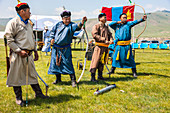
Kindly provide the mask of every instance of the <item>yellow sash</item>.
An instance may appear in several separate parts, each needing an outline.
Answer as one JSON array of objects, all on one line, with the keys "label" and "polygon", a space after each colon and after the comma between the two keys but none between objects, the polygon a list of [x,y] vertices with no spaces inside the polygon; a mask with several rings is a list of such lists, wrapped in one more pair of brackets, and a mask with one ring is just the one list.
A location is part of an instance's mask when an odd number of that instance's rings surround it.
[{"label": "yellow sash", "polygon": [[[124,45],[130,45],[131,40],[130,42],[130,40],[126,41],[119,41],[118,40],[117,45],[123,46]],[[130,46],[127,54],[126,59],[129,59],[130,55]],[[116,60],[119,60],[120,55],[119,50],[117,54]]]},{"label": "yellow sash", "polygon": [[110,44],[96,42],[95,43],[96,46],[108,47],[109,45]]},{"label": "yellow sash", "polygon": [[131,41],[132,40],[127,40],[129,41],[119,41],[118,40],[117,45],[129,45]]}]

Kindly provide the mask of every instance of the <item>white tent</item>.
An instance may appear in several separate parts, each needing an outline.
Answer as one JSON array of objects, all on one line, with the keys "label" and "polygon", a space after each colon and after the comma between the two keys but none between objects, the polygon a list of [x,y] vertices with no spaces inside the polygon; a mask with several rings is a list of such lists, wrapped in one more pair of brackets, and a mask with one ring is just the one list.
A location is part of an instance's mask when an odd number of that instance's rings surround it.
[{"label": "white tent", "polygon": [[32,15],[30,19],[31,19],[31,21],[35,24],[33,28],[36,29],[42,29],[43,30],[45,26],[49,26],[47,27],[51,30],[54,25],[58,22],[62,20],[60,16],[50,16],[36,15]]},{"label": "white tent", "polygon": [[0,32],[0,38],[4,38],[4,36],[5,32],[1,31]]}]

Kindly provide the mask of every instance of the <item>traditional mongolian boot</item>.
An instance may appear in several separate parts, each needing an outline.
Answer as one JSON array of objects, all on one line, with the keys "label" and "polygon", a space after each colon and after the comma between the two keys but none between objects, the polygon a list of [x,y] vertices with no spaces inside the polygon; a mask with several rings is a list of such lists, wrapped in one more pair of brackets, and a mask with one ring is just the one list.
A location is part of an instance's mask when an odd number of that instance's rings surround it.
[{"label": "traditional mongolian boot", "polygon": [[75,74],[70,74],[71,81],[72,83],[72,87],[76,87],[76,78]]},{"label": "traditional mongolian boot", "polygon": [[136,68],[132,68],[133,76],[134,77],[136,78],[137,76]]},{"label": "traditional mongolian boot", "polygon": [[20,107],[24,106],[24,103],[22,99],[22,91],[21,86],[13,86],[13,89],[15,93],[16,97],[16,104],[22,106]]},{"label": "traditional mongolian boot", "polygon": [[97,80],[95,78],[95,73],[91,73],[91,81],[93,82],[97,82]]},{"label": "traditional mongolian boot", "polygon": [[41,88],[40,88],[39,84],[31,84],[31,86],[35,93],[35,97],[38,98],[40,98],[45,99],[50,97],[44,95],[42,92]]},{"label": "traditional mongolian boot", "polygon": [[114,72],[116,68],[117,67],[112,67],[110,72],[106,74],[114,74]]},{"label": "traditional mongolian boot", "polygon": [[98,69],[98,79],[102,80],[106,80],[107,79],[103,78],[102,73],[103,75],[102,71],[99,71]]},{"label": "traditional mongolian boot", "polygon": [[54,84],[58,84],[56,83],[62,82],[61,79],[61,74],[57,74],[59,75],[56,75],[56,81],[52,83]]}]

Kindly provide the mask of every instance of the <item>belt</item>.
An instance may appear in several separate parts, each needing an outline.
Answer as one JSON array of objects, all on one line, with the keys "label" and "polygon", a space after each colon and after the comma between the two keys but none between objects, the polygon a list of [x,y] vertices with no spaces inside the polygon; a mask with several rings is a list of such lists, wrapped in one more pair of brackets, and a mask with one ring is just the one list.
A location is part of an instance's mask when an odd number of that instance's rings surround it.
[{"label": "belt", "polygon": [[110,44],[96,42],[95,43],[96,46],[108,47],[109,45]]},{"label": "belt", "polygon": [[118,40],[117,45],[122,45],[120,46],[125,45],[129,45],[131,41],[132,40],[127,40],[129,41],[119,41]]},{"label": "belt", "polygon": [[64,46],[56,45],[58,44],[53,44],[54,47],[59,48],[65,48],[70,47],[70,44]]},{"label": "belt", "polygon": [[29,50],[23,49],[23,51],[25,51],[29,56],[33,54],[31,53],[35,50]]}]

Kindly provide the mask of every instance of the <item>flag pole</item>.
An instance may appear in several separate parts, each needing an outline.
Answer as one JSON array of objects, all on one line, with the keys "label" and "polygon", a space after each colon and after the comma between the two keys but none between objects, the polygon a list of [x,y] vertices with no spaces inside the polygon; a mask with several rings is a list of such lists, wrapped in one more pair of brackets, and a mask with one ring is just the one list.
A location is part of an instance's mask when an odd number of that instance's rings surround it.
[{"label": "flag pole", "polygon": [[[132,51],[133,57],[135,61],[135,52],[134,45],[136,44],[133,44]],[[133,27],[133,43],[135,43],[135,27]],[[136,11],[134,7],[134,9],[134,21],[135,19],[135,13]],[[135,4],[136,3],[132,4],[135,5]],[[137,43],[137,42],[136,41],[136,43]]]},{"label": "flag pole", "polygon": [[[135,43],[135,28],[133,27],[133,43]],[[133,44],[133,47],[132,47],[132,54],[133,54],[133,58],[135,59],[135,49],[134,49],[134,44]],[[133,4],[133,2],[131,0],[129,0],[129,2],[131,5],[135,5],[135,3]],[[135,20],[135,8],[134,8],[134,20]],[[137,42],[136,43],[137,43]]]},{"label": "flag pole", "polygon": [[[135,43],[135,27],[133,27],[133,43]],[[137,8],[134,8],[134,21],[135,19],[136,14],[135,16],[136,9],[135,11],[135,9]],[[134,49],[134,44],[133,47]],[[135,6],[135,3],[134,4]]]}]

